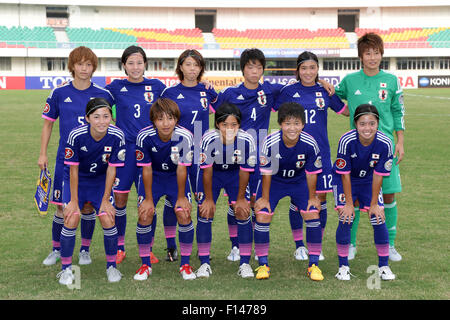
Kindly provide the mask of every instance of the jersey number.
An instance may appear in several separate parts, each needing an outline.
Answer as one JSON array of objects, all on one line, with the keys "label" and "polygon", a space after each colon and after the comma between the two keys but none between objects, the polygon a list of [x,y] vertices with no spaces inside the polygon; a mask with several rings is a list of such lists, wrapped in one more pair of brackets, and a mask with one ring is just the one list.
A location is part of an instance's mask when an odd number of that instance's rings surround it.
[{"label": "jersey number", "polygon": [[295,174],[295,170],[291,169],[293,170],[284,170],[286,169],[282,170],[283,172],[283,177],[293,177]]},{"label": "jersey number", "polygon": [[316,123],[314,119],[316,114],[316,110],[313,109],[309,110],[305,109],[305,116],[306,124],[311,123]]},{"label": "jersey number", "polygon": [[92,163],[89,171],[93,173],[97,172],[96,171],[95,169],[97,168],[97,163]]},{"label": "jersey number", "polygon": [[133,115],[134,115],[135,118],[140,118],[141,113],[140,110],[140,106],[139,104],[135,104],[134,107],[136,111]]}]

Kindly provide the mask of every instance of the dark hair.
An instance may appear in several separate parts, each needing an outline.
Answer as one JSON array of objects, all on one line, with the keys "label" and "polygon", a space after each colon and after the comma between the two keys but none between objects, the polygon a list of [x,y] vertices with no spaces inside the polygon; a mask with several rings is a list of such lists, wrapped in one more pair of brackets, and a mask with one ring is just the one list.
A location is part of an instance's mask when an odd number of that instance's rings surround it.
[{"label": "dark hair", "polygon": [[280,125],[286,120],[290,118],[302,119],[301,120],[304,125],[305,123],[305,112],[304,108],[301,104],[294,102],[286,102],[282,104],[281,105],[278,110],[278,124]]},{"label": "dark hair", "polygon": [[184,78],[184,74],[181,70],[181,66],[186,59],[186,58],[191,57],[194,59],[201,68],[200,72],[197,78],[197,81],[200,81],[205,71],[205,64],[206,66],[203,56],[197,50],[191,49],[190,50],[186,50],[179,56],[175,72],[180,80],[181,82]]},{"label": "dark hair", "polygon": [[85,115],[87,117],[96,110],[100,108],[107,107],[112,116],[112,109],[109,103],[106,99],[102,98],[94,98],[90,100],[89,101],[86,106]]},{"label": "dark hair", "polygon": [[[147,68],[147,59],[145,51],[144,52],[143,48],[136,46],[132,45],[134,46],[129,46],[129,47],[125,49],[122,55],[121,60],[122,64],[125,65],[130,55],[137,53],[141,54],[146,65]],[[125,69],[125,74],[128,75],[127,71]]]},{"label": "dark hair", "polygon": [[353,119],[355,124],[360,117],[364,115],[371,114],[375,116],[377,120],[378,123],[379,121],[379,114],[377,109],[374,105],[368,104],[361,104],[356,108]]},{"label": "dark hair", "polygon": [[[296,77],[297,80],[300,81],[299,69],[302,63],[306,61],[312,60],[316,62],[318,67],[319,67],[319,61],[317,56],[313,53],[308,51],[304,51],[298,56],[297,61],[297,65],[295,73]],[[317,74],[315,81],[316,82],[318,82],[319,78]]]},{"label": "dark hair", "polygon": [[215,128],[218,128],[217,124],[223,122],[227,119],[228,116],[234,116],[240,125],[241,124],[241,120],[242,114],[239,108],[235,105],[231,103],[227,103],[225,102],[216,109],[214,117],[214,122]]},{"label": "dark hair", "polygon": [[378,49],[382,56],[384,53],[384,44],[382,39],[378,34],[371,32],[369,32],[360,37],[357,42],[358,56],[360,58],[362,58],[363,53],[367,50],[371,48],[376,49]]},{"label": "dark hair", "polygon": [[176,102],[168,98],[158,98],[152,105],[150,109],[150,119],[153,123],[155,119],[163,114],[166,114],[173,117],[178,121],[180,118],[180,111],[178,106]]},{"label": "dark hair", "polygon": [[266,61],[264,53],[260,50],[256,48],[252,48],[250,49],[245,49],[242,53],[240,57],[240,66],[242,73],[244,70],[244,68],[246,64],[250,62],[258,61],[262,64],[263,70],[265,69]]}]

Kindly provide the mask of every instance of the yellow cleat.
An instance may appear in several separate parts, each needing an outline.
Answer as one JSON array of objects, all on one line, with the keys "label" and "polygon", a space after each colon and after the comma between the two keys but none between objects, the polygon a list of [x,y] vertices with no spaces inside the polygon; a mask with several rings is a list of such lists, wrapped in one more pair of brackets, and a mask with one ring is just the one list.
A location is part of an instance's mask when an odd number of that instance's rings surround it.
[{"label": "yellow cleat", "polygon": [[257,271],[256,278],[257,279],[268,279],[270,275],[270,268],[266,265],[262,265],[264,266],[260,266],[254,271]]},{"label": "yellow cleat", "polygon": [[307,269],[307,274],[310,279],[316,281],[322,281],[324,278],[321,271],[318,266],[317,267],[314,263],[312,266]]}]

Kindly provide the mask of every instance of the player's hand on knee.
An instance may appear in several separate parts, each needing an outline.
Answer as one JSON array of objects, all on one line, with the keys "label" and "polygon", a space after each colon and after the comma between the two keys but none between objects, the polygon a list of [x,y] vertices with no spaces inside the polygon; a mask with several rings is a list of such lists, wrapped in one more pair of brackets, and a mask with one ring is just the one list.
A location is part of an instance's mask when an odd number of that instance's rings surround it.
[{"label": "player's hand on knee", "polygon": [[237,200],[234,206],[235,215],[248,217],[250,213],[250,205],[248,201],[244,198],[242,199],[237,199]]},{"label": "player's hand on knee", "polygon": [[349,225],[352,221],[355,214],[354,206],[350,204],[345,204],[344,207],[340,208],[338,212],[339,212],[339,216],[343,221],[343,223],[348,223]]},{"label": "player's hand on knee", "polygon": [[148,221],[154,215],[155,209],[152,199],[146,198],[141,203],[138,208],[138,216],[141,221]]},{"label": "player's hand on knee", "polygon": [[374,204],[370,206],[368,213],[369,213],[369,217],[375,216],[376,220],[377,220],[377,224],[381,224],[385,222],[385,216],[383,208],[381,208],[378,204]]},{"label": "player's hand on knee", "polygon": [[254,209],[256,213],[258,213],[265,209],[267,210],[270,215],[272,212],[269,201],[267,199],[263,198],[259,198],[255,203],[255,205]]},{"label": "player's hand on knee", "polygon": [[214,216],[214,212],[215,214],[216,207],[213,200],[211,199],[205,199],[202,204],[199,205],[200,216],[207,219],[212,219]]},{"label": "player's hand on knee", "polygon": [[64,224],[68,227],[73,228],[77,226],[80,218],[81,211],[77,202],[75,201],[70,201],[65,207],[63,212],[64,218]]}]

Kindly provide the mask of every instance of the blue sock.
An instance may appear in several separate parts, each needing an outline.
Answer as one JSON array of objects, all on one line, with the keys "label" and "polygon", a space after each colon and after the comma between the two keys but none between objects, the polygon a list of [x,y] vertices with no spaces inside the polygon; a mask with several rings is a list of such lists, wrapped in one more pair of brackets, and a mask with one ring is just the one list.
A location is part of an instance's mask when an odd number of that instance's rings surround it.
[{"label": "blue sock", "polygon": [[206,263],[210,264],[210,250],[212,238],[212,225],[213,219],[209,219],[203,218],[198,215],[197,220],[196,236],[198,248],[198,253],[201,264]]},{"label": "blue sock", "polygon": [[321,252],[322,246],[322,232],[320,223],[320,219],[313,219],[306,221],[306,238],[308,247],[309,255],[309,266],[315,265],[318,266],[319,256]]},{"label": "blue sock", "polygon": [[117,229],[114,225],[112,228],[103,228],[104,236],[104,247],[106,256],[106,260],[107,262],[106,266],[107,270],[110,266],[116,267],[117,246],[117,242],[118,234]]},{"label": "blue sock", "polygon": [[227,215],[227,221],[229,233],[229,237],[231,242],[231,247],[238,247],[239,249],[239,244],[237,234],[237,224],[236,219],[234,214],[234,210],[230,207],[229,207]]},{"label": "blue sock", "polygon": [[298,248],[302,246],[304,246],[303,237],[303,219],[296,206],[291,203],[290,205],[289,214],[289,220],[293,237],[295,244],[296,248]]},{"label": "blue sock", "polygon": [[266,223],[256,222],[255,226],[254,235],[255,249],[255,253],[258,257],[259,265],[264,265],[264,264],[268,266],[268,256],[270,240],[270,223]]},{"label": "blue sock", "polygon": [[95,229],[96,219],[95,210],[94,212],[85,214],[81,214],[81,242],[80,253],[82,250],[89,251],[90,245],[93,235]]},{"label": "blue sock", "polygon": [[61,248],[61,254],[62,270],[66,269],[72,265],[72,257],[75,245],[76,235],[76,228],[71,229],[64,226],[62,229],[60,238]]},{"label": "blue sock", "polygon": [[185,264],[190,264],[190,255],[191,255],[194,236],[194,227],[192,221],[190,223],[185,225],[181,224],[179,224],[178,232],[180,247],[180,253],[181,257],[180,262],[180,266],[183,266]]},{"label": "blue sock", "polygon": [[176,215],[169,201],[166,198],[163,213],[163,223],[165,236],[166,238],[167,248],[177,248],[176,239],[177,220]]},{"label": "blue sock", "polygon": [[146,264],[147,266],[151,266],[150,257],[150,250],[152,235],[152,225],[142,225],[138,223],[137,225],[136,232],[137,240],[139,251],[139,255],[141,259],[143,265]]},{"label": "blue sock", "polygon": [[336,243],[339,262],[339,267],[342,266],[348,266],[348,255],[351,237],[351,231],[352,223],[348,224],[349,223],[344,223],[340,219],[336,232]]},{"label": "blue sock", "polygon": [[322,233],[322,238],[323,240],[324,231],[326,226],[327,220],[327,201],[323,201],[325,202],[321,202],[321,207],[319,215],[320,215],[319,217],[321,225]]},{"label": "blue sock", "polygon": [[157,215],[155,211],[155,214],[154,214],[151,226],[152,226],[151,237],[151,241],[150,250],[152,253],[152,248],[154,243],[154,239],[157,223]]},{"label": "blue sock", "polygon": [[385,223],[377,224],[375,216],[372,216],[370,220],[373,227],[374,233],[374,240],[379,260],[379,267],[386,266],[388,265],[389,251],[389,236],[387,228]]},{"label": "blue sock", "polygon": [[115,206],[116,211],[115,222],[118,234],[118,250],[125,251],[124,244],[126,228],[127,219],[126,212],[126,206],[122,207],[119,207]]},{"label": "blue sock", "polygon": [[63,228],[64,224],[64,218],[57,217],[56,213],[54,214],[52,225],[52,248],[54,252],[56,250],[59,251],[61,250],[60,240],[61,232]]},{"label": "blue sock", "polygon": [[253,236],[253,230],[251,218],[250,217],[246,220],[240,220],[236,219],[238,227],[238,239],[240,251],[240,266],[244,263],[249,264],[252,250]]}]

